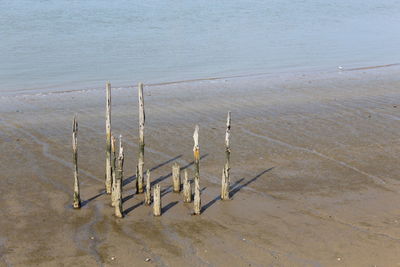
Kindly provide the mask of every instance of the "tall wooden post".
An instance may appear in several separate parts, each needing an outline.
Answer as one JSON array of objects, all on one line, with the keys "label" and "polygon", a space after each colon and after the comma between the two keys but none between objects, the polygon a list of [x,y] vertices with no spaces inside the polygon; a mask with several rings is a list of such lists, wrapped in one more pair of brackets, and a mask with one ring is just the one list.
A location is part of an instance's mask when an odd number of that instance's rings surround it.
[{"label": "tall wooden post", "polygon": [[172,167],[172,172],[173,188],[173,192],[179,193],[180,191],[181,184],[180,171],[180,167],[178,163],[176,162],[175,162]]},{"label": "tall wooden post", "polygon": [[137,189],[137,193],[143,193],[143,183],[144,179],[143,179],[144,157],[144,150],[145,144],[144,137],[145,115],[144,107],[143,88],[143,84],[139,82],[138,86],[138,90],[139,112],[139,151],[138,164]]},{"label": "tall wooden post", "polygon": [[105,181],[106,194],[111,194],[112,179],[111,160],[111,86],[110,82],[107,82],[106,85],[106,164]]},{"label": "tall wooden post", "polygon": [[146,173],[146,184],[145,201],[145,205],[149,206],[150,204],[151,206],[151,187],[150,174],[150,170],[148,169]]},{"label": "tall wooden post", "polygon": [[122,190],[123,174],[124,154],[122,144],[122,136],[120,136],[119,143],[118,167],[116,175],[116,189],[115,198],[116,200],[114,204],[115,210],[115,216],[121,218],[123,217],[122,198]]},{"label": "tall wooden post", "polygon": [[232,113],[228,112],[227,119],[226,127],[225,142],[225,148],[226,162],[222,172],[221,194],[221,199],[224,200],[228,200],[229,198],[230,184],[230,154],[231,150],[230,149],[230,139],[231,119],[231,114]]},{"label": "tall wooden post", "polygon": [[73,154],[74,174],[74,185],[73,204],[73,208],[78,209],[81,207],[80,192],[79,184],[78,171],[78,161],[77,146],[77,142],[78,124],[75,115],[73,119],[72,130],[72,144]]},{"label": "tall wooden post", "polygon": [[199,179],[200,179],[199,168],[200,155],[199,144],[199,129],[198,125],[196,125],[193,137],[194,141],[194,149],[193,147],[194,155],[195,169],[194,180],[195,184],[194,207],[194,214],[198,216],[201,212],[201,203]]},{"label": "tall wooden post", "polygon": [[160,185],[158,184],[154,186],[153,201],[153,212],[154,216],[160,216],[161,214],[161,194]]},{"label": "tall wooden post", "polygon": [[112,181],[111,200],[111,204],[113,207],[116,200],[115,198],[116,188],[116,180],[117,164],[116,145],[116,140],[114,136],[112,134],[111,139],[111,149],[112,159],[111,163],[112,171]]},{"label": "tall wooden post", "polygon": [[186,203],[190,203],[192,199],[192,193],[191,186],[190,182],[188,178],[188,173],[186,169],[185,168],[184,172],[183,193],[183,202]]}]

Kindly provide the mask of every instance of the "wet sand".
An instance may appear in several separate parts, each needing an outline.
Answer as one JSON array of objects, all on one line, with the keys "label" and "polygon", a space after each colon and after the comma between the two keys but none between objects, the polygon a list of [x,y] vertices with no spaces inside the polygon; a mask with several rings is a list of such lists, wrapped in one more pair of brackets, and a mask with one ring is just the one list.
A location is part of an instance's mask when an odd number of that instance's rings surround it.
[{"label": "wet sand", "polygon": [[[146,122],[145,168],[151,168],[153,181],[161,182],[163,193],[163,216],[154,218],[150,208],[143,205],[144,195],[134,195],[134,167],[137,159],[137,88],[113,88],[113,134],[123,134],[125,149],[124,219],[114,218],[109,196],[104,194],[105,132],[105,90],[93,90],[0,97],[1,178],[0,266],[312,266],[400,266],[399,165],[400,151],[400,66],[385,68],[323,73],[264,75],[149,86],[145,88]],[[200,147],[202,158],[200,165],[203,211],[200,216],[191,216],[192,205],[182,203],[182,196],[171,192],[171,166],[175,160],[193,175],[192,134],[196,123],[200,124]],[[221,172],[224,162],[224,125],[228,109],[232,111],[232,201],[219,201]],[[78,134],[82,208],[76,211],[71,208],[73,178],[72,174],[71,127],[73,114],[78,113],[79,129]]]}]

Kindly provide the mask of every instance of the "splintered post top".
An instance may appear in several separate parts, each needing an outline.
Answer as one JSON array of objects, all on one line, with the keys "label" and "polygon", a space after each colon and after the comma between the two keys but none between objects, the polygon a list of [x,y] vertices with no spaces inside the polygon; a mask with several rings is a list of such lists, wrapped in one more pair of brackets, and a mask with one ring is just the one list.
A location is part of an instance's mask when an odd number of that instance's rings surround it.
[{"label": "splintered post top", "polygon": [[193,148],[194,152],[197,148],[198,151],[199,147],[199,127],[197,124],[195,127],[194,135],[193,133],[194,145],[194,150]]}]

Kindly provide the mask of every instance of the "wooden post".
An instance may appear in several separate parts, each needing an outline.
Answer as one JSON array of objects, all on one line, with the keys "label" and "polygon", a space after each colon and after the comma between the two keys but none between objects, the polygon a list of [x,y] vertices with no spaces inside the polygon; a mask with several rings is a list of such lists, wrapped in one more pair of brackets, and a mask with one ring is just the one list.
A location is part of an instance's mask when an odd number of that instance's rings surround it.
[{"label": "wooden post", "polygon": [[190,203],[192,199],[192,193],[191,186],[190,182],[188,178],[188,173],[186,169],[185,168],[184,172],[183,193],[183,202],[186,203]]},{"label": "wooden post", "polygon": [[194,214],[198,216],[201,212],[201,206],[200,191],[199,178],[200,180],[199,167],[200,156],[199,145],[199,129],[198,125],[196,125],[193,137],[194,141],[194,149],[193,147],[194,155],[195,169],[195,173],[194,177],[195,187],[194,192],[195,190],[194,203]]},{"label": "wooden post", "polygon": [[228,200],[229,198],[229,187],[226,171],[226,166],[224,166],[222,171],[221,188],[221,197],[220,195],[221,200]]},{"label": "wooden post", "polygon": [[136,192],[138,192],[138,175],[139,177],[138,170],[138,166],[137,164],[135,170],[136,178],[135,182],[136,188]]},{"label": "wooden post", "polygon": [[106,164],[105,183],[106,193],[111,194],[112,179],[111,160],[111,86],[110,82],[107,82],[106,85]]},{"label": "wooden post", "polygon": [[137,193],[143,193],[143,183],[144,179],[143,179],[144,157],[144,149],[145,145],[144,138],[145,113],[144,108],[143,87],[143,83],[139,83],[138,86],[138,90],[139,112],[139,153],[138,164],[137,189]]},{"label": "wooden post", "polygon": [[116,189],[115,198],[116,200],[114,204],[115,210],[115,216],[121,218],[123,217],[122,198],[122,186],[123,174],[124,154],[122,144],[122,137],[120,134],[119,145],[118,168],[117,170],[116,177]]},{"label": "wooden post", "polygon": [[72,142],[73,154],[74,174],[74,183],[73,204],[73,208],[78,209],[81,207],[80,192],[78,174],[78,161],[77,146],[77,142],[78,124],[76,118],[76,114],[73,119],[72,130]]},{"label": "wooden post", "polygon": [[197,177],[195,177],[194,182],[194,214],[196,215],[200,215],[201,211],[201,198],[200,193],[201,195],[200,189],[199,178]]},{"label": "wooden post", "polygon": [[231,114],[232,113],[228,112],[226,127],[225,142],[225,148],[226,162],[222,172],[221,194],[221,199],[224,200],[229,200],[230,182],[230,151],[231,153],[230,146],[230,138],[231,118]]},{"label": "wooden post", "polygon": [[112,171],[112,181],[111,200],[111,204],[113,207],[116,201],[115,197],[116,189],[116,174],[117,168],[116,164],[117,159],[116,150],[116,140],[114,136],[112,134],[111,139],[111,145],[112,159],[111,163]]},{"label": "wooden post", "polygon": [[173,188],[173,192],[178,193],[180,192],[181,182],[180,171],[180,167],[178,163],[176,162],[175,162],[172,167],[172,172]]},{"label": "wooden post", "polygon": [[196,125],[193,137],[194,141],[194,145],[193,150],[194,154],[195,172],[195,177],[199,177],[199,162],[200,158],[199,141],[199,127],[200,126]]},{"label": "wooden post", "polygon": [[154,186],[153,201],[153,212],[154,216],[160,216],[161,214],[161,196],[160,185],[158,184]]},{"label": "wooden post", "polygon": [[145,205],[149,206],[150,204],[151,206],[151,189],[150,174],[150,170],[148,169],[146,173],[146,184],[145,201]]}]

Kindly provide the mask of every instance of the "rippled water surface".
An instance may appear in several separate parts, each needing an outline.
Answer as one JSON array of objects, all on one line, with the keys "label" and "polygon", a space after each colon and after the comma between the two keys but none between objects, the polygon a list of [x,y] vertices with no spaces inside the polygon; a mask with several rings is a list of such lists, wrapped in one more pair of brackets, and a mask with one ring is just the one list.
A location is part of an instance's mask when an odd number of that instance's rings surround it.
[{"label": "rippled water surface", "polygon": [[335,69],[339,66],[354,67],[395,63],[400,62],[400,2],[393,0],[338,0],[334,1],[316,0],[269,0],[263,1],[225,0],[207,1],[149,0],[145,1],[125,0],[108,1],[104,0],[0,0],[0,94],[19,93],[28,90],[54,90],[77,89],[103,86],[105,80],[111,80],[115,86],[123,86],[142,81],[149,83],[266,72],[283,72],[303,70]]}]

